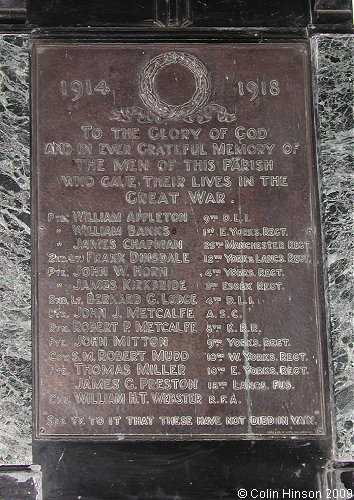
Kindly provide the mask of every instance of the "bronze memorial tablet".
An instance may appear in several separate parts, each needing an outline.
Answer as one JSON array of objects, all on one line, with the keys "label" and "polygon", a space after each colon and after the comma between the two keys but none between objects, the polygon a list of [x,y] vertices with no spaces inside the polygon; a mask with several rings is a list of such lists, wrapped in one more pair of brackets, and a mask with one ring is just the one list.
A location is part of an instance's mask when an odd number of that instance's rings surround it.
[{"label": "bronze memorial tablet", "polygon": [[35,212],[35,317],[36,435],[41,438],[162,439],[224,439],[320,436],[326,434],[324,403],[324,329],[321,318],[321,289],[318,276],[319,254],[308,48],[304,43],[225,44],[93,43],[35,42],[33,52],[33,122],[34,126],[33,189]]}]

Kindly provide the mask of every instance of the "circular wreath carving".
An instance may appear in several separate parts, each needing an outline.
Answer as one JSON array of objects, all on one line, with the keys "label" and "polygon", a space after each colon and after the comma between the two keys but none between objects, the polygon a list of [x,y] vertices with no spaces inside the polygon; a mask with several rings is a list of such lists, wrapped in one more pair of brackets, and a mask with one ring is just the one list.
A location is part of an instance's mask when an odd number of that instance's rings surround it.
[{"label": "circular wreath carving", "polygon": [[[194,114],[207,100],[210,94],[210,79],[206,67],[195,57],[186,53],[173,51],[160,54],[148,62],[143,69],[139,79],[139,94],[143,102],[152,112],[161,117],[175,120],[184,118]],[[169,104],[160,98],[155,86],[156,76],[161,69],[172,64],[179,64],[189,69],[193,74],[195,81],[195,92],[188,101],[178,105]]]}]

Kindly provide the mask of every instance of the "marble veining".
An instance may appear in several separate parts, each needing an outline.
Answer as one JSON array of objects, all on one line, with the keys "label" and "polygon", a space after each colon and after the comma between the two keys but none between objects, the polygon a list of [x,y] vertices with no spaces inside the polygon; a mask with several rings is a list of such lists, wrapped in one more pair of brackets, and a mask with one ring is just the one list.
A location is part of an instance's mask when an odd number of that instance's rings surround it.
[{"label": "marble veining", "polygon": [[0,35],[0,305],[0,464],[23,464],[32,462],[31,443],[31,423],[32,419],[31,404],[31,313],[30,258],[30,209],[29,205],[30,191],[29,158],[29,94],[27,37],[23,35]]},{"label": "marble veining", "polygon": [[331,337],[336,429],[336,459],[343,461],[354,460],[354,341],[352,308],[353,304],[354,238],[353,207],[353,186],[354,126],[353,110],[354,98],[354,35],[317,35],[312,40],[315,76],[315,103],[317,115],[318,139],[318,155],[321,178],[320,186],[322,195],[325,254],[327,269],[327,298]]}]

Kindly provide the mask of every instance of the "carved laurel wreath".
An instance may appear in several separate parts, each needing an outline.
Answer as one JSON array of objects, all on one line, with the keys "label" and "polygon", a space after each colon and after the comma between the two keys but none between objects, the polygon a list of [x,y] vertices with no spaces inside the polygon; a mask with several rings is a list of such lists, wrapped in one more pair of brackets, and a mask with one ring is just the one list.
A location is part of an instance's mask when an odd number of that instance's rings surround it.
[{"label": "carved laurel wreath", "polygon": [[[192,115],[202,106],[203,106],[209,97],[211,88],[210,79],[206,67],[195,57],[187,53],[171,51],[158,55],[147,63],[140,74],[139,83],[139,94],[144,104],[158,116],[175,120],[182,119]],[[159,71],[166,66],[177,63],[183,65],[193,73],[195,80],[196,89],[191,99],[184,103],[179,105],[175,105],[169,104],[160,98],[155,87],[156,76]]]}]

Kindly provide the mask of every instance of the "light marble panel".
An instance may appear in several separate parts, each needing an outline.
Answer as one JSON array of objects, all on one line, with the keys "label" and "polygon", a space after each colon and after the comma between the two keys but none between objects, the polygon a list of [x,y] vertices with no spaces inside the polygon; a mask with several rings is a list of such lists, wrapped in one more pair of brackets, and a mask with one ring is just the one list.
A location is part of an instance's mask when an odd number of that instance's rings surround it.
[{"label": "light marble panel", "polygon": [[31,442],[31,319],[30,254],[30,210],[29,206],[30,190],[29,159],[29,97],[27,35],[0,35],[0,464],[28,464],[32,463]]},{"label": "light marble panel", "polygon": [[315,106],[317,114],[318,155],[321,178],[320,185],[322,196],[326,267],[328,271],[326,288],[332,350],[332,361],[335,404],[336,442],[335,459],[342,461],[350,461],[354,459],[354,362],[353,301],[354,235],[353,209],[354,191],[353,163],[354,153],[354,118],[353,114],[354,96],[354,35],[316,35],[312,40],[315,88]]}]

